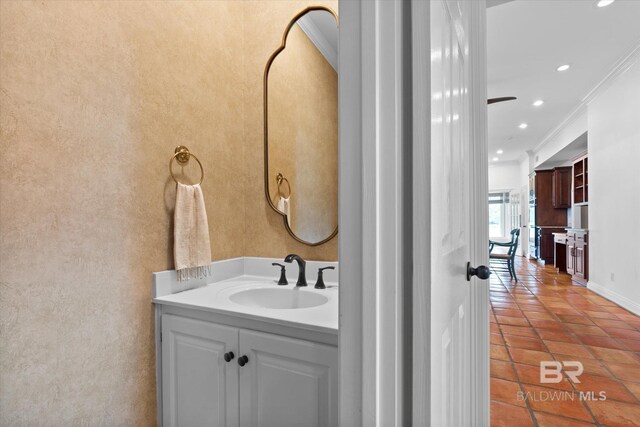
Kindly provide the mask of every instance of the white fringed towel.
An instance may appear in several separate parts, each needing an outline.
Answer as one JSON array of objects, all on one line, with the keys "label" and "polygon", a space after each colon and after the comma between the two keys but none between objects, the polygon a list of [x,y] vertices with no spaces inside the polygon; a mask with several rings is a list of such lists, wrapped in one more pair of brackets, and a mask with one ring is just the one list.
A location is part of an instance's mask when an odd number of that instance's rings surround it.
[{"label": "white fringed towel", "polygon": [[178,277],[187,276],[198,276],[197,271],[191,274],[190,269],[209,266],[211,262],[211,253],[208,222],[202,190],[199,184],[193,185],[186,185],[177,183],[176,202],[174,216],[174,252],[175,268],[178,272]]},{"label": "white fringed towel", "polygon": [[288,225],[291,226],[290,207],[290,197],[284,198],[283,196],[279,196],[279,198],[277,202],[277,209],[286,214],[287,218]]}]

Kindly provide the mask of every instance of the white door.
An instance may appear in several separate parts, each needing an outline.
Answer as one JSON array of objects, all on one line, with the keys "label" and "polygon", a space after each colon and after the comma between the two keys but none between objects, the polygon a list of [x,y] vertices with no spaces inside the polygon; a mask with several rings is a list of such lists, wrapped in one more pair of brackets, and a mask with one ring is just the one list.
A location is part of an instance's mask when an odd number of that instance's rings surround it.
[{"label": "white door", "polygon": [[[236,363],[238,347],[238,329],[171,315],[163,315],[162,323],[163,427],[199,427],[210,426],[231,427],[238,426],[238,364]],[[224,355],[231,351],[235,357],[226,362]]]},{"label": "white door", "polygon": [[478,99],[472,69],[472,37],[485,37],[479,31],[472,35],[472,23],[479,11],[472,2],[461,0],[456,1],[434,0],[431,4],[431,232],[431,423],[438,426],[456,426],[481,425],[483,421],[476,419],[477,393],[472,393],[472,375],[477,367],[486,361],[475,360],[474,324],[471,320],[477,307],[472,287],[477,285],[478,278],[466,279],[466,263],[474,258],[474,247],[481,238],[487,246],[487,223],[480,224],[477,218],[486,218],[477,208],[477,194],[482,195],[486,210],[487,180],[479,175],[487,170],[479,167],[480,162],[487,162],[486,157],[478,158],[479,145],[487,143],[481,132],[486,127],[478,122],[477,111],[483,111],[484,105],[478,107]]},{"label": "white door", "polygon": [[241,330],[240,335],[241,357],[246,357],[246,363],[240,369],[240,426],[247,427],[326,427],[338,425],[338,394],[338,351],[335,347],[268,334]]}]

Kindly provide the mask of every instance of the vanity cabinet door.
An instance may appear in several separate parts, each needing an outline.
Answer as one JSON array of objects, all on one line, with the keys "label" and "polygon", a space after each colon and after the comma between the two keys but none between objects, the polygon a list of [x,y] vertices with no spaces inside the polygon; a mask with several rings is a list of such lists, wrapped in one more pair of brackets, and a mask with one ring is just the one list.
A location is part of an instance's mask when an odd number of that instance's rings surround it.
[{"label": "vanity cabinet door", "polygon": [[337,406],[338,402],[338,351],[336,347],[268,334],[241,330],[240,335],[241,356],[247,356],[248,360],[244,366],[240,368],[240,425],[245,426],[286,427],[338,426]]},{"label": "vanity cabinet door", "polygon": [[[171,315],[163,315],[162,320],[162,358],[163,426],[187,427],[192,426],[238,426],[238,329],[192,319]],[[225,361],[224,354],[233,351],[235,358],[229,362]]]}]

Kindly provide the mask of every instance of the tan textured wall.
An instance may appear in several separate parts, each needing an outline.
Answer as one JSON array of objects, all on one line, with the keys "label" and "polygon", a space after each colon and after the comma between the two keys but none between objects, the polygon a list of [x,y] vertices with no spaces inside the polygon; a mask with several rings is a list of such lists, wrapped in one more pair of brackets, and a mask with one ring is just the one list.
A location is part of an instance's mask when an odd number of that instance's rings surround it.
[{"label": "tan textured wall", "polygon": [[248,12],[245,18],[246,51],[245,62],[246,84],[246,97],[257,101],[247,103],[245,114],[245,136],[246,140],[245,155],[247,187],[245,191],[246,227],[245,255],[250,256],[268,256],[279,257],[289,252],[297,253],[308,259],[321,260],[338,260],[337,248],[338,236],[321,246],[311,247],[298,243],[288,235],[284,229],[282,216],[272,210],[267,204],[264,196],[263,171],[262,167],[252,167],[263,163],[263,74],[266,61],[275,49],[280,45],[283,32],[287,25],[294,15],[308,5],[326,5],[338,13],[338,0],[308,1],[271,1],[268,8],[264,7],[265,1],[251,0],[246,2]]},{"label": "tan textured wall", "polygon": [[[268,99],[270,192],[273,200],[278,201],[278,189],[274,178],[280,171],[290,181],[292,190],[290,198],[291,207],[290,226],[298,237],[310,242],[319,242],[331,235],[338,223],[338,77],[336,72],[300,27],[294,24],[288,35],[286,48],[274,59],[269,74],[269,92]],[[281,190],[286,196],[288,191],[287,184],[283,182]]]},{"label": "tan textured wall", "polygon": [[[289,19],[308,2],[294,1],[254,2],[219,1],[203,2],[153,2],[5,1],[0,1],[0,340],[0,425],[155,425],[155,392],[152,306],[150,302],[150,272],[173,268],[171,224],[175,185],[168,176],[167,163],[176,145],[185,143],[203,162],[206,174],[203,185],[208,211],[214,260],[244,255],[281,257],[292,251],[311,259],[337,260],[337,239],[315,249],[298,244],[285,232],[280,216],[271,210],[264,199],[262,172],[262,72]],[[328,4],[337,11],[337,1],[313,3]]]},{"label": "tan textured wall", "polygon": [[[262,170],[262,73],[269,54],[277,46],[286,23],[306,3],[297,1],[252,2],[218,1],[150,2],[0,1],[0,6],[0,399],[0,425],[154,425],[156,419],[152,306],[150,302],[150,272],[172,268],[172,212],[176,187],[168,176],[167,163],[176,145],[185,144],[202,160],[206,174],[203,186],[210,223],[213,259],[220,259],[244,255],[281,257],[292,251],[311,259],[337,260],[337,239],[315,249],[298,244],[286,233],[279,215],[269,208],[264,197]],[[337,10],[337,1],[327,2]]]},{"label": "tan textured wall", "polygon": [[184,143],[203,161],[207,176],[203,185],[209,215],[214,259],[242,256],[244,225],[243,174],[237,172],[244,145],[242,59],[244,7],[236,2],[106,2],[60,1],[0,2],[0,167],[0,426],[31,425],[155,425],[155,385],[152,306],[150,302],[150,272],[172,268],[171,216],[176,185],[168,177],[167,163],[176,145]]}]

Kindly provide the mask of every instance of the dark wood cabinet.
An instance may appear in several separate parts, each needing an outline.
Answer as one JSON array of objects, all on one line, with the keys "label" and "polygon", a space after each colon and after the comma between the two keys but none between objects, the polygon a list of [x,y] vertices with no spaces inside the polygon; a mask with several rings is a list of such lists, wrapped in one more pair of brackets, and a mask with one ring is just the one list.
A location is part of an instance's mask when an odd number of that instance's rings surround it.
[{"label": "dark wood cabinet", "polygon": [[546,263],[554,263],[555,245],[555,238],[553,233],[562,233],[566,230],[563,228],[545,227],[539,227],[539,254],[538,258]]},{"label": "dark wood cabinet", "polygon": [[575,275],[583,279],[585,275],[585,246],[583,245],[576,244],[575,251]]},{"label": "dark wood cabinet", "polygon": [[567,213],[566,208],[555,208],[553,205],[553,183],[554,170],[541,170],[535,172],[535,203],[536,211],[535,226],[559,227],[567,225]]},{"label": "dark wood cabinet", "polygon": [[588,277],[588,235],[586,231],[582,230],[570,230],[567,234],[567,252],[566,257],[567,273],[571,275],[573,280],[579,283],[587,285]]},{"label": "dark wood cabinet", "polygon": [[567,239],[566,252],[566,269],[568,274],[573,275],[575,274],[575,240],[568,237]]},{"label": "dark wood cabinet", "polygon": [[566,246],[567,240],[566,233],[554,233],[554,265],[557,272],[567,272]]},{"label": "dark wood cabinet", "polygon": [[578,280],[586,284],[588,280],[588,253],[587,234],[581,232],[576,234],[576,246],[575,250],[576,256],[576,261],[575,275]]},{"label": "dark wood cabinet", "polygon": [[589,184],[588,165],[588,157],[584,157],[574,162],[573,167],[573,187],[574,203],[577,204],[588,203],[588,188]]},{"label": "dark wood cabinet", "polygon": [[553,170],[552,181],[552,204],[553,208],[571,208],[571,193],[572,171],[572,167],[558,167]]},{"label": "dark wood cabinet", "polygon": [[[556,190],[556,183],[560,184],[560,181],[566,185],[567,177],[563,175],[559,175],[555,178],[555,170],[541,170],[535,172],[535,197],[534,201],[535,211],[535,227],[537,228],[536,251],[537,258],[546,263],[548,262],[553,263],[554,257],[554,239],[553,232],[562,233],[567,224],[567,208],[554,208],[554,197],[558,203],[561,198],[570,196],[570,186],[564,189]],[[570,179],[570,168],[564,168],[568,173]]]}]

